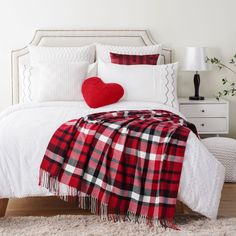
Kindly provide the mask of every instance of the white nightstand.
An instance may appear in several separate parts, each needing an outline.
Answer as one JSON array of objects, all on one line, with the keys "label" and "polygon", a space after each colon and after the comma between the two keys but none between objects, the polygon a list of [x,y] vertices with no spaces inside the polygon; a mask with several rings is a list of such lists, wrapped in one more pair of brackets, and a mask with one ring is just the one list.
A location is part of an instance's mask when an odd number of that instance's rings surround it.
[{"label": "white nightstand", "polygon": [[198,130],[199,134],[228,134],[229,130],[229,102],[222,99],[218,101],[214,98],[206,98],[202,101],[194,101],[187,98],[180,98],[179,101],[180,107],[180,111],[184,114],[188,121],[194,124]]}]

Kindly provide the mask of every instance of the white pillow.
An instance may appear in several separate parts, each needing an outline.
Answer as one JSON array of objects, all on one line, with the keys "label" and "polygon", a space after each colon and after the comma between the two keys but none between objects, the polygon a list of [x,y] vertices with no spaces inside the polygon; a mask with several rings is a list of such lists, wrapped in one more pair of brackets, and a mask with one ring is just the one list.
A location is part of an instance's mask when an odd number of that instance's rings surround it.
[{"label": "white pillow", "polygon": [[95,43],[90,45],[81,47],[52,47],[32,46],[28,46],[30,58],[30,64],[26,65],[20,65],[19,67],[20,97],[20,102],[25,103],[39,100],[38,99],[38,81],[40,78],[39,72],[39,68],[40,63],[49,63],[47,64],[56,63],[77,63],[82,61],[86,61],[89,63],[93,63],[89,66],[88,73],[88,77],[95,76],[96,74],[96,64],[94,64],[95,58]]},{"label": "white pillow", "polygon": [[[33,102],[38,100],[38,84],[40,83],[39,79],[40,81],[39,69],[26,64],[20,64],[19,69],[19,78],[20,98],[20,103],[28,103]],[[97,63],[93,63],[88,66],[88,70],[87,73],[86,78],[97,76]]]},{"label": "white pillow", "polygon": [[[116,46],[110,45],[96,44],[96,48],[97,58],[98,60],[102,60],[107,63],[111,62],[110,56],[110,52],[121,54],[134,55],[143,55],[158,54],[162,54],[162,45],[160,44],[156,45],[144,46]],[[160,64],[161,58],[161,56],[159,56],[159,58],[157,62],[157,64]]]},{"label": "white pillow", "polygon": [[177,79],[178,63],[163,65],[120,65],[109,63],[105,63],[99,59],[98,64],[98,75],[104,82],[109,83],[118,83],[124,87],[125,93],[122,100],[129,101],[148,101],[152,102],[155,101],[178,109],[177,92]]},{"label": "white pillow", "polygon": [[92,63],[94,63],[95,59],[95,46],[94,44],[82,47],[52,47],[32,46],[28,46],[30,56],[31,66],[35,67],[39,63],[73,63],[82,61],[86,61],[91,64]]},{"label": "white pillow", "polygon": [[37,82],[38,82],[38,101],[75,101],[84,100],[81,91],[81,87],[83,82],[87,75],[88,63],[86,62],[81,62],[79,63],[57,63],[49,64],[43,63],[39,64],[40,78]]}]

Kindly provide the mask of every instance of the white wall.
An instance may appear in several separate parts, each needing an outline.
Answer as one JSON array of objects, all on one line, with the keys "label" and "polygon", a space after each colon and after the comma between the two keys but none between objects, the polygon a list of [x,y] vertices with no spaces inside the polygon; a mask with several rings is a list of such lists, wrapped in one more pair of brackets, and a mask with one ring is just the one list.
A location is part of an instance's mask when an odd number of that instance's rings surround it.
[{"label": "white wall", "polygon": [[[23,47],[29,43],[36,29],[121,29],[144,28],[150,30],[155,40],[164,44],[174,50],[175,60],[181,59],[181,55],[182,47],[190,45],[203,46],[210,47],[211,55],[221,56],[225,61],[236,52],[236,34],[235,19],[236,0],[116,0],[20,0],[0,0],[0,100],[0,110],[10,105],[11,101],[10,66],[10,50]],[[201,94],[207,96],[213,96],[221,86],[220,79],[221,75],[216,71],[202,74],[202,81]],[[188,96],[193,94],[192,73],[181,72],[179,80],[179,96]],[[231,118],[230,136],[236,137],[236,97],[234,98],[228,98],[231,102],[230,108]]]}]

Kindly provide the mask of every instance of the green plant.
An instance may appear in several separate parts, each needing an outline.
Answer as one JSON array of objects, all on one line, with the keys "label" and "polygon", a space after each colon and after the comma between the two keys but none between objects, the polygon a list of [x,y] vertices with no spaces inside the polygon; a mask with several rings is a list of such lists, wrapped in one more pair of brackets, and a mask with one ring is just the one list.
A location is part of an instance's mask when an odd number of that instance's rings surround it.
[{"label": "green plant", "polygon": [[[215,58],[208,58],[208,56],[206,61],[212,64],[217,66],[219,70],[222,70],[224,68],[229,71],[235,75],[236,75],[236,53],[230,61],[229,60],[229,65],[227,65],[221,62],[218,58],[214,57]],[[236,96],[236,83],[227,79],[225,76],[223,79],[222,77],[222,82],[225,87],[226,87],[223,91],[219,91],[216,98],[219,100],[221,96]]]}]

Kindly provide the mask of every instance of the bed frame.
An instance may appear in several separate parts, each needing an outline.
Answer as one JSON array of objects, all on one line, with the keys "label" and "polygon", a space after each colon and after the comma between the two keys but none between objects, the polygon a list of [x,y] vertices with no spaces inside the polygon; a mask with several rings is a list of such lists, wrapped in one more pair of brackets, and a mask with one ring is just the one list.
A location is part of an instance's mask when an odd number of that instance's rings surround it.
[{"label": "bed frame", "polygon": [[[97,42],[106,44],[138,46],[151,45],[156,44],[147,30],[37,30],[30,45],[49,46],[66,46],[70,47],[77,46],[82,46]],[[64,203],[60,202],[56,197],[51,198],[41,197],[32,199],[26,198],[19,200],[14,201],[27,202],[24,207],[28,208],[25,213],[25,209],[19,208],[19,203],[11,204],[10,202],[9,206],[11,213],[10,215],[14,215],[14,208],[18,206],[18,215],[49,215],[45,212],[50,211],[50,207],[55,203],[53,210],[51,209],[52,214],[61,214],[62,212],[71,213],[80,212],[75,210]],[[19,103],[21,94],[25,92],[21,90],[21,84],[22,82],[19,75],[19,64],[29,64],[29,52],[27,46],[21,49],[12,51],[12,104],[16,104]],[[225,184],[222,199],[220,210],[220,214],[225,216],[229,215],[232,216],[236,216],[236,206],[234,204],[236,197],[236,185],[232,184]],[[163,50],[162,60],[166,63],[172,62],[172,51],[165,47]],[[0,199],[0,218],[5,215],[9,200],[7,199]],[[177,207],[178,213],[188,212],[188,209],[178,202]],[[41,211],[43,205],[46,205],[46,211]],[[35,211],[33,214],[30,208],[34,207],[36,206]],[[58,210],[59,206],[63,208],[59,212]],[[28,206],[29,202],[33,203]],[[46,203],[50,201],[50,205]],[[67,212],[62,210],[67,209]]]}]

